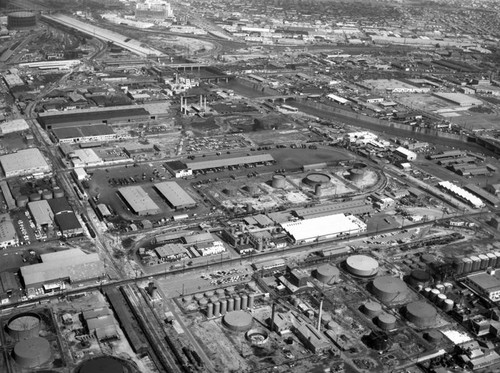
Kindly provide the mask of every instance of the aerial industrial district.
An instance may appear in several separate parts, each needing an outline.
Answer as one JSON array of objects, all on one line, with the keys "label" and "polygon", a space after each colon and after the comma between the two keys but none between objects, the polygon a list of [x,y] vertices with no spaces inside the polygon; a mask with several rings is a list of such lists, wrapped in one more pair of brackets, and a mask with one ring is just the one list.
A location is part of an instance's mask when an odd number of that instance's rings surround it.
[{"label": "aerial industrial district", "polygon": [[500,372],[500,232],[499,114],[500,107],[498,2],[426,2],[424,7],[410,2],[198,1],[169,4],[159,0],[94,2],[1,0],[0,21],[0,249],[0,371],[7,373],[38,372],[83,373],[212,372]]}]

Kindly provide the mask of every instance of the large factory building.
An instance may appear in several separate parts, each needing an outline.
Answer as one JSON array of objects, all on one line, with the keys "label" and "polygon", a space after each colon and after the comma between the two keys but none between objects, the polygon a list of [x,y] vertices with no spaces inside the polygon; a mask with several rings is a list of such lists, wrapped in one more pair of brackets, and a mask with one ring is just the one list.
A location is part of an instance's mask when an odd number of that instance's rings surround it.
[{"label": "large factory building", "polygon": [[308,243],[321,240],[326,240],[344,235],[347,236],[366,231],[367,225],[356,217],[351,215],[339,214],[323,216],[314,218],[290,222],[281,223],[281,226],[284,231],[288,233],[295,243]]},{"label": "large factory building", "polygon": [[164,199],[166,200],[170,207],[176,210],[192,208],[196,206],[196,201],[182,188],[175,182],[164,182],[156,184],[155,183],[155,187]]},{"label": "large factory building", "polygon": [[249,156],[226,158],[219,158],[211,160],[203,161],[186,162],[186,168],[191,169],[193,172],[207,170],[221,168],[227,168],[231,166],[258,165],[260,164],[273,163],[275,162],[273,157],[269,154],[261,154],[257,155]]},{"label": "large factory building", "polygon": [[118,192],[121,196],[123,200],[131,210],[134,213],[141,216],[146,215],[152,215],[160,213],[161,211],[160,207],[152,200],[148,193],[144,191],[142,187],[138,186],[131,186],[127,187],[119,188]]},{"label": "large factory building", "polygon": [[45,174],[51,172],[51,168],[48,164],[40,151],[34,147],[29,149],[21,150],[13,153],[0,156],[0,162],[6,177],[30,175],[36,178],[41,177]]},{"label": "large factory building", "polygon": [[81,249],[70,249],[67,250],[41,255],[42,263],[21,267],[21,273],[25,287],[29,294],[39,290],[47,292],[63,288],[63,283],[67,282],[72,284],[85,282],[104,278],[105,274],[103,262],[99,258],[97,253],[85,254]]}]

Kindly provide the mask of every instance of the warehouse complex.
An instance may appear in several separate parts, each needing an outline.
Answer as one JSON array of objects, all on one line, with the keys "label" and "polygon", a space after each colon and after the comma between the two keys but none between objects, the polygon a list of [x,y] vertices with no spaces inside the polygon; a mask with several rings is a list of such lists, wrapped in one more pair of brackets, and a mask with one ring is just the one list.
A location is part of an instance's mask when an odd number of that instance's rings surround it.
[{"label": "warehouse complex", "polygon": [[191,169],[193,172],[198,171],[214,169],[221,168],[225,168],[235,166],[239,166],[255,164],[259,164],[274,163],[274,158],[269,154],[261,154],[257,155],[240,157],[224,158],[219,158],[212,160],[202,161],[186,162],[186,168]]},{"label": "warehouse complex", "polygon": [[185,209],[191,208],[196,206],[195,200],[183,189],[175,182],[164,182],[162,183],[155,184],[155,187],[163,198],[166,200],[170,207],[176,210]]},{"label": "warehouse complex", "polygon": [[38,290],[42,290],[48,292],[64,288],[64,283],[76,284],[89,281],[93,281],[97,279],[103,279],[105,275],[104,264],[99,258],[97,253],[90,254],[86,254],[79,249],[71,249],[42,255],[41,256],[42,263],[21,267],[21,274],[26,289],[29,293]]},{"label": "warehouse complex", "polygon": [[39,150],[35,148],[31,148],[29,149],[21,150],[17,152],[0,156],[0,163],[4,172],[6,177],[21,176],[30,175],[36,178],[44,176],[46,174],[51,172],[51,168]]},{"label": "warehouse complex", "polygon": [[321,216],[314,218],[290,222],[281,223],[282,229],[297,243],[308,243],[316,241],[329,239],[344,235],[348,236],[366,231],[366,224],[356,217],[352,215],[338,214],[334,215]]},{"label": "warehouse complex", "polygon": [[0,214],[0,249],[2,249],[13,245],[18,242],[17,234],[15,228],[9,215],[10,214]]},{"label": "warehouse complex", "polygon": [[146,215],[152,215],[160,213],[161,211],[160,207],[154,202],[148,194],[142,187],[138,186],[131,186],[127,187],[119,188],[118,192],[122,199],[131,210],[134,213],[141,216]]}]

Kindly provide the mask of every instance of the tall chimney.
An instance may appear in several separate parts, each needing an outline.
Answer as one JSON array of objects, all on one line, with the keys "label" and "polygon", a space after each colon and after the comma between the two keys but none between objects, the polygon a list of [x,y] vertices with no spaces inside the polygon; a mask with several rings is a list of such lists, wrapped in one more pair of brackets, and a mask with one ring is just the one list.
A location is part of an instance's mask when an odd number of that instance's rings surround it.
[{"label": "tall chimney", "polygon": [[272,309],[271,322],[270,328],[272,332],[274,330],[275,316],[275,311],[276,305],[273,301]]},{"label": "tall chimney", "polygon": [[321,299],[320,304],[319,310],[318,321],[317,330],[319,334],[321,327],[322,315],[323,299]]}]

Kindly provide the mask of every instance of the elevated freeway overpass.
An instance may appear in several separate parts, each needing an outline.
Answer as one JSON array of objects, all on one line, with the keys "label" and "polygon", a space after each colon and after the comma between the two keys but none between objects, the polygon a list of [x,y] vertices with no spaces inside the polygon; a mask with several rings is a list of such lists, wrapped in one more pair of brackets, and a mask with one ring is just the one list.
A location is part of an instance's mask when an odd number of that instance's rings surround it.
[{"label": "elevated freeway overpass", "polygon": [[101,40],[112,43],[118,46],[142,57],[159,57],[164,56],[164,53],[141,43],[139,40],[133,39],[115,32],[78,20],[78,19],[61,14],[48,14],[42,15],[42,19],[60,24],[67,27],[75,29],[81,32]]}]

